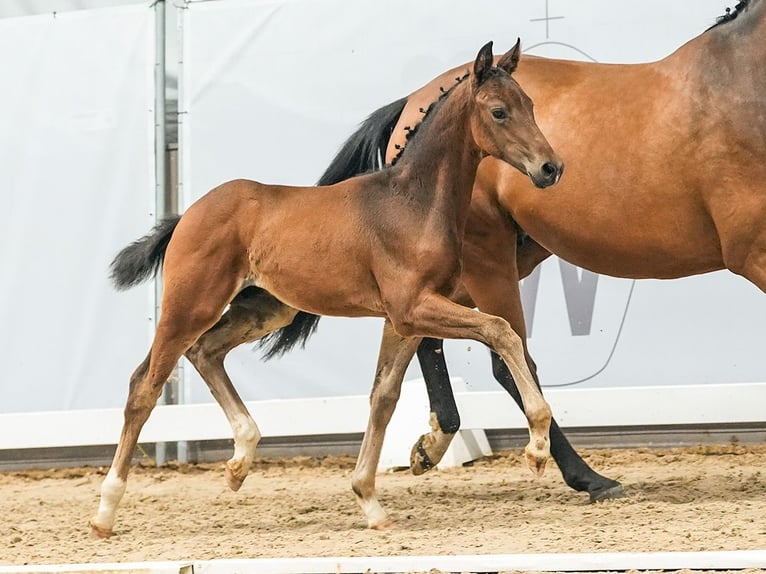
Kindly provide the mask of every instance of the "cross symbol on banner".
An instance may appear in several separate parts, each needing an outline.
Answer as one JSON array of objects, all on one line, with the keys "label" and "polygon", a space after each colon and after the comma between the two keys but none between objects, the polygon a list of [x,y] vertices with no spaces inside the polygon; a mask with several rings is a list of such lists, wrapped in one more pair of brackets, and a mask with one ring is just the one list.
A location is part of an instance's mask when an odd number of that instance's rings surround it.
[{"label": "cross symbol on banner", "polygon": [[545,17],[537,18],[530,19],[531,22],[538,22],[545,21],[546,30],[545,35],[546,39],[549,39],[549,21],[554,20],[564,19],[564,16],[549,16],[549,1],[545,0]]}]

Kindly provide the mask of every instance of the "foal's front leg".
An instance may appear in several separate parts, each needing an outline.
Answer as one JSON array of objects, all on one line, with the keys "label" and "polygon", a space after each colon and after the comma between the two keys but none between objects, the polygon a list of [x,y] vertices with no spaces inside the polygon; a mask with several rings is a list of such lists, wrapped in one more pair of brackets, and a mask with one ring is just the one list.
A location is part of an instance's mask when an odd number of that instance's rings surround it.
[{"label": "foal's front leg", "polygon": [[233,491],[238,491],[248,474],[253,461],[257,445],[261,437],[260,431],[237,392],[224,368],[224,359],[230,351],[241,344],[254,341],[274,330],[289,324],[293,319],[297,311],[285,305],[264,290],[254,287],[248,287],[240,292],[231,303],[229,309],[213,327],[201,336],[195,344],[187,351],[186,356],[197,370],[207,385],[213,396],[224,412],[231,426],[234,440],[234,453],[226,465],[226,481]]},{"label": "foal's front leg", "polygon": [[400,335],[456,339],[472,339],[486,344],[503,358],[515,378],[529,425],[530,441],[525,449],[527,464],[535,474],[541,475],[550,454],[550,443],[549,434],[551,419],[551,411],[532,375],[525,359],[523,342],[504,319],[464,307],[437,293],[432,292],[423,295],[417,300],[388,311],[394,327]]},{"label": "foal's front leg", "polygon": [[393,522],[380,505],[375,494],[375,478],[386,429],[399,399],[403,377],[419,343],[420,338],[405,338],[398,335],[393,329],[390,322],[385,321],[375,378],[370,399],[370,412],[367,427],[352,478],[352,488],[368,522],[368,527],[374,529],[385,529],[393,526]]}]

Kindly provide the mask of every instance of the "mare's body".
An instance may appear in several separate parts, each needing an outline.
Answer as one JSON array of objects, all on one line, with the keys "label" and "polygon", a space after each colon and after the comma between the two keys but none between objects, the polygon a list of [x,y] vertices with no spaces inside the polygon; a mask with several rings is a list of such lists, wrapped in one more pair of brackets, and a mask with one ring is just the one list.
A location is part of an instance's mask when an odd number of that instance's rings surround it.
[{"label": "mare's body", "polygon": [[[567,163],[567,174],[553,192],[535,192],[522,177],[491,157],[479,165],[464,241],[463,281],[469,292],[463,302],[476,304],[482,311],[505,317],[526,343],[526,331],[518,282],[552,253],[594,272],[620,277],[668,279],[728,268],[766,291],[766,0],[739,2],[734,13],[658,62],[634,65],[610,65],[525,57],[516,75],[535,102],[536,120]],[[350,160],[345,146],[328,170],[325,181],[335,181],[375,167],[378,148],[390,162],[406,143],[407,127],[417,125],[423,108],[465,71],[466,65],[449,70],[409,96],[374,113],[349,142],[370,154]],[[425,339],[417,352],[432,401],[434,432],[419,439],[413,450],[412,469],[418,473],[439,461],[459,425],[440,342]],[[553,421],[551,429],[551,451],[568,484],[595,499],[622,494],[618,483],[595,474],[576,453]],[[498,381],[521,403],[514,381],[504,364],[493,353],[493,371]],[[290,328],[305,334],[316,319],[301,313]],[[281,352],[296,342],[296,338],[276,342],[271,353]],[[527,352],[528,363],[535,374],[535,365]]]}]

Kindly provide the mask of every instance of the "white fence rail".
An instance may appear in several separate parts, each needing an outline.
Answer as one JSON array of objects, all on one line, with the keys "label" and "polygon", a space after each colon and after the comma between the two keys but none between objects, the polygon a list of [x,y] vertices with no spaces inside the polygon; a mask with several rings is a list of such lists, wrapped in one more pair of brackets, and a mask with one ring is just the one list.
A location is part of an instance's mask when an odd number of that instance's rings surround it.
[{"label": "white fence rail", "polygon": [[[649,426],[653,425],[747,423],[764,421],[763,406],[766,402],[766,385],[751,383],[738,384],[661,387],[550,390],[546,394],[561,427]],[[104,409],[0,414],[0,450],[93,445],[116,444],[123,420],[122,409]],[[246,403],[264,436],[276,437],[360,433],[365,430],[369,408],[367,395],[342,397],[254,401]],[[157,406],[139,438],[143,443],[211,440],[231,438],[231,431],[220,407],[212,404]],[[502,429],[525,428],[526,422],[512,399],[504,391],[458,392],[456,398],[464,429]],[[413,413],[427,430],[428,413],[425,407]],[[413,408],[401,402],[397,410]]]}]

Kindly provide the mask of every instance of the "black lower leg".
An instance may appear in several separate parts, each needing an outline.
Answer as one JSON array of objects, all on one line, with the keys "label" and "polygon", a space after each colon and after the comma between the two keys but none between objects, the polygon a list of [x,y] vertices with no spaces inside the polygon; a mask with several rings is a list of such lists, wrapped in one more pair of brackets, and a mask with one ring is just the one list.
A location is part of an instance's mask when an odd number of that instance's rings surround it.
[{"label": "black lower leg", "polygon": [[435,415],[442,431],[448,434],[455,434],[460,428],[460,419],[450,381],[443,349],[443,341],[439,339],[424,338],[418,347],[417,354],[421,369],[425,382],[430,404],[430,409]]},{"label": "black lower leg", "polygon": [[[558,466],[566,483],[572,488],[578,491],[588,492],[592,501],[623,497],[624,493],[620,483],[597,473],[584,461],[572,446],[554,419],[552,419],[550,428],[551,454]],[[493,352],[492,357],[492,364],[494,377],[509,394],[523,411],[523,403],[513,377],[501,357]],[[535,379],[539,386],[536,373],[533,373]]]}]

